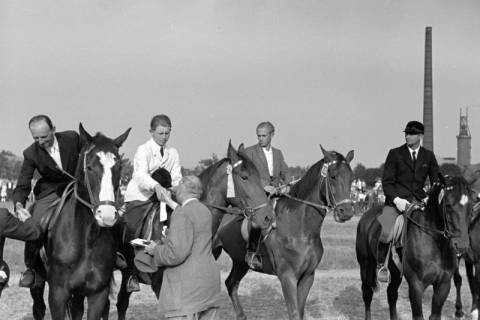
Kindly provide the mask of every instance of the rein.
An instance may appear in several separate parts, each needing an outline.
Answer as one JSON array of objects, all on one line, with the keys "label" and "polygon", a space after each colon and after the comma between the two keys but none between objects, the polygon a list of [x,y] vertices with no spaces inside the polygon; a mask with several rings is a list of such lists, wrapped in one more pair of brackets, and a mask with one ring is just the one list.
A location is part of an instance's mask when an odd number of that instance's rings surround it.
[{"label": "rein", "polygon": [[[329,182],[329,178],[328,171],[329,167],[338,162],[335,160],[323,164],[321,171],[321,175],[320,188],[325,180],[326,195],[327,205],[315,203],[310,201],[298,198],[285,193],[279,194],[282,196],[301,203],[308,205],[317,209],[319,209],[319,214],[323,217],[325,217],[328,210],[334,210],[337,206],[350,203],[353,203],[353,200],[347,198],[337,203],[333,194],[331,185]],[[283,185],[278,188],[284,187]],[[288,184],[284,186],[288,186]]]},{"label": "rein", "polygon": [[425,205],[420,203],[414,203],[407,209],[406,214],[407,219],[422,230],[427,233],[429,232],[440,235],[447,239],[449,239],[453,236],[448,227],[448,224],[446,216],[446,204],[444,200],[445,198],[443,195],[444,190],[452,190],[454,187],[449,187],[443,188],[440,194],[442,194],[442,214],[444,225],[443,231],[435,228],[431,228],[421,224],[414,220],[411,216],[414,210],[418,210],[425,211]]}]

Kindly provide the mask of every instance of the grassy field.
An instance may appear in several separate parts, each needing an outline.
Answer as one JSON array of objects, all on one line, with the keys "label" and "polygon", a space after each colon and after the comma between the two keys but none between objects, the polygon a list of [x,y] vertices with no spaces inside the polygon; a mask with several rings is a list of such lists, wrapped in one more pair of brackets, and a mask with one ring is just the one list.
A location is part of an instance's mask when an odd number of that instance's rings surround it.
[{"label": "grassy field", "polygon": [[[308,319],[344,320],[363,319],[364,310],[360,288],[359,269],[356,261],[354,248],[356,229],[359,218],[355,216],[351,221],[341,224],[334,222],[331,217],[327,217],[323,226],[321,233],[325,249],[325,254],[316,273],[316,278],[308,299],[306,309]],[[278,278],[253,272],[249,272],[242,282],[239,290],[240,298],[249,319],[286,319],[286,309]],[[31,319],[31,302],[28,290],[18,287],[19,274],[23,269],[23,243],[12,240],[7,240],[5,255],[5,259],[12,268],[11,287],[5,290],[0,301],[0,319]],[[158,320],[157,302],[153,294],[148,287],[142,285],[142,291],[132,295],[130,307],[128,311],[128,319],[145,320]],[[375,294],[372,304],[372,315],[374,319],[388,319],[388,305],[386,299],[386,287],[381,287],[379,292]],[[411,319],[407,285],[405,281],[400,287],[398,306],[400,319]],[[221,319],[234,319],[234,313],[228,296],[223,286],[222,295]],[[453,319],[454,307],[454,290],[452,289],[449,297],[444,307],[444,319]],[[219,259],[222,270],[222,279],[226,278],[231,264],[229,258],[223,254]],[[465,278],[462,294],[464,301],[464,311],[469,310],[471,300]],[[427,289],[424,298],[424,313],[427,318],[430,312],[431,289]],[[111,308],[111,319],[117,319],[114,307]]]}]

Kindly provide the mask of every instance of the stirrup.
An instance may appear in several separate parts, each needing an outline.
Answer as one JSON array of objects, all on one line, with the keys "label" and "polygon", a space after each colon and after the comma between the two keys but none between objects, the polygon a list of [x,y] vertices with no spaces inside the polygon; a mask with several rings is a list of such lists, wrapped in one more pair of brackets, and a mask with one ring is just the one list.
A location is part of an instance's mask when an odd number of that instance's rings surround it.
[{"label": "stirrup", "polygon": [[377,276],[377,280],[378,282],[387,283],[389,284],[391,281],[391,277],[390,272],[387,266],[386,265],[382,265],[379,269],[378,267]]}]

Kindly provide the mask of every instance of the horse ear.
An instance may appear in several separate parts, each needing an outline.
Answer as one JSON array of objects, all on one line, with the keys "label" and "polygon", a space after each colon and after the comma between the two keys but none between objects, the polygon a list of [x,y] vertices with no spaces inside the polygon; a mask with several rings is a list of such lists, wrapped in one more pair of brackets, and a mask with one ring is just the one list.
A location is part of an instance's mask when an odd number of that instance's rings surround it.
[{"label": "horse ear", "polygon": [[79,125],[79,132],[81,140],[87,143],[91,143],[93,139],[91,135],[85,130],[81,122]]},{"label": "horse ear", "polygon": [[124,133],[115,139],[114,140],[114,144],[118,147],[116,148],[120,148],[124,142],[127,138],[131,129],[132,128],[128,128]]},{"label": "horse ear", "polygon": [[323,148],[323,147],[320,143],[320,147],[325,158],[329,161],[333,160],[332,159],[331,153]]},{"label": "horse ear", "polygon": [[439,180],[442,185],[444,185],[446,181],[444,175],[440,172],[439,171],[438,176]]},{"label": "horse ear", "polygon": [[231,160],[235,160],[237,157],[237,152],[233,146],[230,138],[227,152],[227,158],[229,158]]},{"label": "horse ear", "polygon": [[346,159],[347,163],[349,163],[353,160],[354,156],[354,150],[350,150],[352,151],[349,151],[345,159]]},{"label": "horse ear", "polygon": [[244,145],[245,144],[241,143],[238,148],[238,153],[244,153],[245,150]]}]

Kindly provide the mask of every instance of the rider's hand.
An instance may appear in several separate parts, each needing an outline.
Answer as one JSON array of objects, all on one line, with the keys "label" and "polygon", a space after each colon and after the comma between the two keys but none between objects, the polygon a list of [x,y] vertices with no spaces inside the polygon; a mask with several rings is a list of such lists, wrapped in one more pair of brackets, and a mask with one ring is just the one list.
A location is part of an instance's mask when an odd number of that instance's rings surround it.
[{"label": "rider's hand", "polygon": [[396,207],[400,212],[404,212],[410,204],[411,203],[407,200],[402,198],[396,197],[393,201]]},{"label": "rider's hand", "polygon": [[24,222],[31,217],[31,215],[27,209],[25,209],[21,203],[17,202],[15,205],[15,212],[13,215],[17,218],[22,222]]}]

